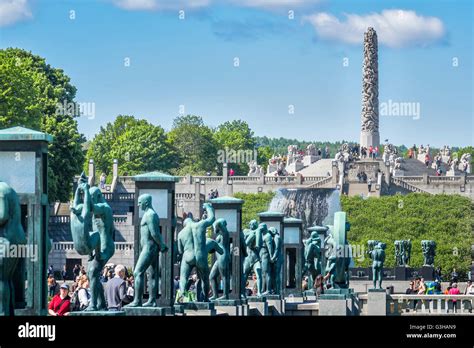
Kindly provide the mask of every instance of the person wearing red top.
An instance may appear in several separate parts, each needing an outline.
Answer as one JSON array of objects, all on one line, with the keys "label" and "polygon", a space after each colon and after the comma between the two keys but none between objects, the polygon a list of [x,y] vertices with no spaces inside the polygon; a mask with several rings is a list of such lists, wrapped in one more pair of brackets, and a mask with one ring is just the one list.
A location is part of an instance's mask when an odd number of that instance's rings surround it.
[{"label": "person wearing red top", "polygon": [[68,294],[69,292],[69,287],[66,283],[60,286],[60,293],[54,296],[51,301],[48,308],[48,313],[52,316],[62,316],[69,315],[70,309],[70,298]]}]

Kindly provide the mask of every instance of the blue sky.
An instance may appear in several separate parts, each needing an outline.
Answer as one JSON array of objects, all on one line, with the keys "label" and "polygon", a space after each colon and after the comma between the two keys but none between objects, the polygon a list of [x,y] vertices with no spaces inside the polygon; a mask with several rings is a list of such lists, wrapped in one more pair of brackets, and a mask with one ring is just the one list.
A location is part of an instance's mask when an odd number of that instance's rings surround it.
[{"label": "blue sky", "polygon": [[[411,103],[419,108],[419,115],[410,112],[408,116],[380,115],[380,136],[396,144],[420,144],[465,146],[473,144],[473,6],[470,1],[429,1],[248,0],[80,0],[0,0],[0,47],[19,47],[44,57],[49,64],[63,69],[77,88],[77,101],[95,104],[95,118],[83,116],[79,120],[79,130],[90,137],[119,114],[131,114],[170,129],[173,120],[181,111],[202,116],[207,124],[215,126],[227,120],[245,119],[257,135],[315,140],[358,140],[360,127],[363,33],[368,26],[374,26],[379,36],[379,71],[380,103]],[[180,10],[184,10],[185,19],[180,19]]]}]

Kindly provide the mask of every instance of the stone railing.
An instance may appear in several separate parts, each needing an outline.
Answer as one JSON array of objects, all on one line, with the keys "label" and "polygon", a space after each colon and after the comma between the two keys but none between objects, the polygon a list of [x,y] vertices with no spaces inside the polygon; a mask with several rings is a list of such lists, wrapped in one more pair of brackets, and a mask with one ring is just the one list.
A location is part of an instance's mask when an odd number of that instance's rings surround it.
[{"label": "stone railing", "polygon": [[70,216],[68,215],[57,215],[55,216],[50,216],[49,219],[49,224],[70,224]]},{"label": "stone railing", "polygon": [[429,176],[428,178],[428,182],[431,183],[449,183],[453,182],[454,183],[462,183],[464,182],[464,178],[460,176]]},{"label": "stone railing", "polygon": [[181,200],[195,200],[196,198],[196,194],[194,193],[176,193],[175,195],[175,199],[176,201]]},{"label": "stone railing", "polygon": [[228,179],[230,181],[237,183],[243,182],[244,183],[250,182],[251,183],[257,183],[260,181],[260,177],[256,176],[229,176]]},{"label": "stone railing", "polygon": [[303,182],[306,183],[317,183],[328,178],[330,178],[330,176],[304,176],[303,178]]},{"label": "stone railing", "polygon": [[[400,315],[451,315],[455,314],[464,315],[474,314],[474,295],[446,295],[442,294],[436,295],[418,295],[392,294],[386,296],[386,305],[387,315],[395,316]],[[368,298],[368,294],[359,294],[358,297],[360,305],[362,309],[362,315],[367,314]]]},{"label": "stone railing", "polygon": [[115,215],[113,216],[113,220],[114,224],[124,224],[131,225],[132,223],[132,219],[133,215],[134,214],[130,213],[126,215]]},{"label": "stone railing", "polygon": [[197,182],[198,179],[202,184],[202,182],[207,183],[219,183],[223,181],[223,177],[221,176],[193,176],[192,178],[193,182]]},{"label": "stone railing", "polygon": [[[57,251],[71,251],[75,250],[74,247],[74,243],[72,242],[54,242],[52,246],[52,250]],[[129,251],[133,250],[134,246],[134,243],[126,242],[114,242],[115,250],[118,251]]]},{"label": "stone railing", "polygon": [[474,183],[474,176],[466,176],[466,183]]},{"label": "stone railing", "polygon": [[329,177],[325,177],[319,181],[318,181],[307,186],[307,188],[317,188],[325,185],[331,182],[332,178],[332,176],[327,176]]},{"label": "stone railing", "polygon": [[267,184],[277,183],[280,184],[296,184],[297,178],[296,176],[265,176],[264,178],[264,182]]},{"label": "stone railing", "polygon": [[405,181],[399,177],[391,177],[391,183],[393,183],[403,188],[413,192],[424,193],[426,193],[431,194],[431,193],[413,185]]},{"label": "stone railing", "polygon": [[404,176],[402,177],[403,181],[410,183],[423,183],[423,176]]}]

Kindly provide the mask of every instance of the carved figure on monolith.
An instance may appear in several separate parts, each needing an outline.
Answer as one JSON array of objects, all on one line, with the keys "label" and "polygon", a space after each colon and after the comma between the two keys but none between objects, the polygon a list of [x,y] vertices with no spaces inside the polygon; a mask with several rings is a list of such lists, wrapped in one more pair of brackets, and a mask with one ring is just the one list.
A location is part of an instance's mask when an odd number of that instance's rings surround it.
[{"label": "carved figure on monolith", "polygon": [[[0,248],[4,253],[12,248],[17,248],[27,242],[24,230],[21,224],[20,215],[21,211],[18,196],[15,190],[5,183],[0,181]],[[15,292],[15,279],[14,275],[20,261],[19,257],[1,257],[0,258],[0,316],[14,316]],[[16,286],[21,289],[23,287]]]},{"label": "carved figure on monolith", "polygon": [[103,287],[99,279],[101,272],[108,261],[113,255],[115,250],[113,238],[114,229],[113,222],[113,215],[111,207],[107,204],[99,188],[89,186],[87,178],[83,172],[74,195],[74,200],[71,208],[71,231],[75,249],[81,255],[89,255],[88,272],[91,294],[90,303],[86,310],[87,311],[107,310]]},{"label": "carved figure on monolith", "polygon": [[140,241],[141,251],[134,271],[135,287],[135,293],[134,300],[126,307],[138,307],[142,306],[142,302],[145,285],[145,272],[148,272],[149,297],[148,301],[142,307],[153,307],[157,306],[157,300],[159,289],[159,253],[168,251],[168,247],[164,242],[161,233],[159,216],[153,208],[152,201],[152,196],[148,194],[142,194],[138,199],[138,207],[143,211],[143,215],[140,221]]}]

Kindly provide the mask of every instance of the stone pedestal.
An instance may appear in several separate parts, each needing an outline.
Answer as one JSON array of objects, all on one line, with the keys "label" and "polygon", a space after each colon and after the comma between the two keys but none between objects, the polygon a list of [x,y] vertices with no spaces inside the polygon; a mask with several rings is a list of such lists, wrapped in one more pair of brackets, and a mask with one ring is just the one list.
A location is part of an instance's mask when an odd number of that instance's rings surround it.
[{"label": "stone pedestal", "polygon": [[447,177],[451,177],[456,176],[456,171],[450,169],[450,170],[447,171],[446,174]]},{"label": "stone pedestal", "polygon": [[268,314],[268,305],[267,301],[265,297],[248,297],[249,315],[256,316],[267,316]]},{"label": "stone pedestal", "polygon": [[446,164],[447,164],[450,158],[450,156],[446,156],[442,155],[441,157],[441,161]]},{"label": "stone pedestal", "polygon": [[303,164],[304,166],[308,166],[317,161],[321,159],[321,156],[307,155],[303,157]]},{"label": "stone pedestal", "polygon": [[266,295],[265,297],[267,301],[268,305],[268,314],[274,316],[280,316],[285,314],[285,300],[279,295]]},{"label": "stone pedestal", "polygon": [[287,170],[288,174],[295,173],[299,171],[304,168],[304,164],[302,162],[298,161],[296,161],[286,166],[286,172]]},{"label": "stone pedestal", "polygon": [[214,303],[208,302],[188,302],[190,303],[175,304],[174,307],[175,313],[179,313],[186,316],[215,316],[217,312],[216,311]]},{"label": "stone pedestal", "polygon": [[276,164],[269,164],[267,167],[267,175],[271,174],[277,171],[278,169],[278,165]]},{"label": "stone pedestal", "polygon": [[433,281],[434,279],[434,268],[435,267],[423,265],[421,269],[421,277],[424,278],[425,281]]},{"label": "stone pedestal", "polygon": [[343,316],[356,315],[354,308],[354,294],[353,289],[330,289],[325,291],[325,293],[320,296],[319,303],[319,315],[323,316],[327,315],[334,316]]},{"label": "stone pedestal", "polygon": [[395,267],[395,280],[405,280],[409,279],[408,271],[407,267],[402,266],[399,266]]},{"label": "stone pedestal", "polygon": [[123,311],[78,311],[76,312],[71,312],[70,311],[69,316],[108,316],[106,317],[113,316],[125,316],[125,312]]},{"label": "stone pedestal", "polygon": [[230,316],[247,316],[249,311],[248,308],[248,304],[246,300],[236,300],[230,299],[232,300],[220,300],[212,301],[214,304],[217,312],[223,312]]},{"label": "stone pedestal", "polygon": [[398,169],[393,169],[392,174],[395,178],[396,177],[404,176],[404,172],[405,174],[404,170]]},{"label": "stone pedestal", "polygon": [[386,297],[387,299],[387,294],[385,289],[368,289],[367,311],[367,315],[375,315],[386,316],[387,312],[387,304]]},{"label": "stone pedestal", "polygon": [[360,138],[360,146],[369,149],[370,146],[376,147],[378,145],[380,149],[380,136],[378,131],[370,132],[361,131]]},{"label": "stone pedestal", "polygon": [[424,153],[418,153],[417,155],[417,159],[423,163],[425,163],[425,158],[426,154]]},{"label": "stone pedestal", "polygon": [[170,316],[174,315],[174,307],[124,307],[123,309],[125,313],[125,315],[130,316]]}]

